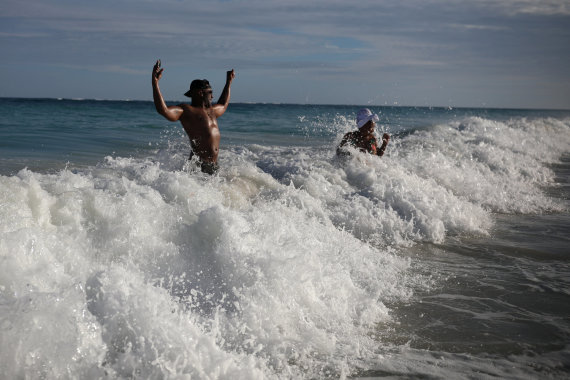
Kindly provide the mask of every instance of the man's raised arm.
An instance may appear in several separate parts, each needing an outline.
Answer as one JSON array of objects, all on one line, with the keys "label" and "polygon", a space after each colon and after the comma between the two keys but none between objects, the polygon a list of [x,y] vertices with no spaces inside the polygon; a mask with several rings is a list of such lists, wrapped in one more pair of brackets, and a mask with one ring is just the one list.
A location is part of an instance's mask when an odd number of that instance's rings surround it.
[{"label": "man's raised arm", "polygon": [[235,77],[235,73],[233,69],[227,72],[226,83],[216,105],[214,108],[216,116],[217,117],[221,116],[226,110],[229,104],[230,98],[230,89],[232,81]]},{"label": "man's raised arm", "polygon": [[160,60],[157,60],[153,68],[152,79],[153,94],[153,98],[156,110],[160,114],[170,121],[175,121],[179,120],[183,112],[182,108],[175,106],[167,107],[160,90],[158,83],[162,75],[163,69]]}]

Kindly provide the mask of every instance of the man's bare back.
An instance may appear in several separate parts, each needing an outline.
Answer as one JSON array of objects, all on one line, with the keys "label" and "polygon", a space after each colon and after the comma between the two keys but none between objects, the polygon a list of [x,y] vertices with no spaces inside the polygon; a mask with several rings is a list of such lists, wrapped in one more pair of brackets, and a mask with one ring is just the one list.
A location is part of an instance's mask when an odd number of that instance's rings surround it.
[{"label": "man's bare back", "polygon": [[226,110],[229,104],[231,83],[235,77],[234,69],[227,72],[226,83],[217,104],[212,105],[213,94],[208,80],[194,80],[191,84],[190,89],[185,95],[192,98],[191,104],[180,104],[176,106],[166,106],[158,85],[163,70],[159,59],[154,66],[152,75],[153,97],[157,112],[170,121],[180,121],[190,140],[192,151],[190,157],[196,153],[201,163],[202,171],[210,173],[217,170],[217,162],[219,151],[220,135],[217,120]]}]

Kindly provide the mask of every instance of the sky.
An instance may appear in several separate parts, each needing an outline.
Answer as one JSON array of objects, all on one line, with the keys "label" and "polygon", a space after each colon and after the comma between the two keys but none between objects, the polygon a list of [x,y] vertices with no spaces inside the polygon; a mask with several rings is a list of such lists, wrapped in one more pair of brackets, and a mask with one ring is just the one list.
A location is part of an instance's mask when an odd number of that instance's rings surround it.
[{"label": "sky", "polygon": [[236,77],[232,85],[232,102],[477,107],[570,109],[570,0],[404,0],[400,1],[368,0],[207,0],[0,0],[0,44],[2,55],[0,62],[0,97],[29,97],[152,100],[151,73],[154,62],[160,58],[165,72],[159,84],[167,100],[183,100],[191,79],[206,78],[212,83],[215,99],[223,87],[227,70],[235,69]]}]

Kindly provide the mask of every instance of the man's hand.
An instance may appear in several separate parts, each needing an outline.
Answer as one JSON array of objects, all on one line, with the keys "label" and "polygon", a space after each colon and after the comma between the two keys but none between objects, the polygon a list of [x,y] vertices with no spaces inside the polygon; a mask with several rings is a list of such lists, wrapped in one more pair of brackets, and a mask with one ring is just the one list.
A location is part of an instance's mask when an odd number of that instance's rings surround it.
[{"label": "man's hand", "polygon": [[389,143],[387,142],[391,139],[390,138],[389,134],[385,133],[384,132],[382,139],[383,143]]},{"label": "man's hand", "polygon": [[231,82],[235,77],[235,73],[233,68],[232,70],[228,71],[227,72],[227,82]]},{"label": "man's hand", "polygon": [[161,67],[161,61],[159,60],[157,60],[153,68],[152,79],[157,81],[160,80],[161,76],[164,69],[162,68]]}]

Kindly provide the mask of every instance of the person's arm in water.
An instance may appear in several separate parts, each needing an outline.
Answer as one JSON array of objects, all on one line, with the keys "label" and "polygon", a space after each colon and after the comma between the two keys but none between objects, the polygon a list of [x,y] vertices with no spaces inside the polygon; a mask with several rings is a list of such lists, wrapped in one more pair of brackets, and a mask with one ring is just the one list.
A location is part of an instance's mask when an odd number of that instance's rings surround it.
[{"label": "person's arm in water", "polygon": [[390,138],[389,134],[385,133],[383,135],[382,141],[382,145],[377,149],[376,154],[379,156],[383,156],[387,145],[390,139]]},{"label": "person's arm in water", "polygon": [[230,98],[230,89],[232,81],[235,77],[235,73],[233,69],[227,72],[226,83],[219,98],[217,103],[214,107],[216,117],[220,117],[226,110],[229,104]]},{"label": "person's arm in water", "polygon": [[343,156],[348,154],[348,152],[344,149],[343,148],[349,141],[352,138],[352,134],[350,133],[346,133],[343,137],[339,145],[338,146],[336,151],[337,155],[339,155]]},{"label": "person's arm in water", "polygon": [[152,74],[153,99],[157,112],[170,121],[175,121],[179,120],[183,112],[182,108],[178,106],[172,106],[168,107],[165,102],[161,93],[158,83],[162,75],[164,69],[161,67],[161,63],[158,59],[154,66]]}]

